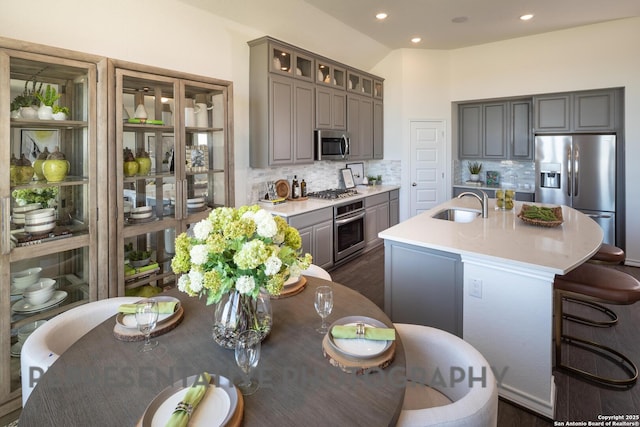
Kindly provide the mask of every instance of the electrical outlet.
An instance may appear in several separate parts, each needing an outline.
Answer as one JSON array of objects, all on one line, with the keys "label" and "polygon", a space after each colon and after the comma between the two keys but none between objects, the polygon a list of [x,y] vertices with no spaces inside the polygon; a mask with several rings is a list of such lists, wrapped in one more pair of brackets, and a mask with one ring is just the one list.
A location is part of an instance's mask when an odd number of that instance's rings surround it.
[{"label": "electrical outlet", "polygon": [[474,297],[481,298],[482,298],[482,280],[480,279],[471,279],[471,285],[469,291],[469,295]]}]

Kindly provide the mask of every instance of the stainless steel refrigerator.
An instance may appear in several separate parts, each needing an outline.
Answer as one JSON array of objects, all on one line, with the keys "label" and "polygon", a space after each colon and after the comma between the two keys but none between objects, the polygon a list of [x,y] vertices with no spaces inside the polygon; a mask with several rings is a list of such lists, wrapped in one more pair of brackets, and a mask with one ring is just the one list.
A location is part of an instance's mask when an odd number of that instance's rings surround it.
[{"label": "stainless steel refrigerator", "polygon": [[536,136],[535,141],[536,202],[567,205],[581,211],[592,218],[602,227],[604,234],[604,242],[615,245],[616,175],[616,135],[605,135],[585,134],[583,135],[568,135]]}]

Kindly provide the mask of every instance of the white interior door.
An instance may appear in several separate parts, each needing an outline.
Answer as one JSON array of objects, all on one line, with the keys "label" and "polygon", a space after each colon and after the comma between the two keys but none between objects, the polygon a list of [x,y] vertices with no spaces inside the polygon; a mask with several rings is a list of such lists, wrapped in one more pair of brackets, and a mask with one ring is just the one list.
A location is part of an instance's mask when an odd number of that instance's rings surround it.
[{"label": "white interior door", "polygon": [[446,196],[446,190],[445,173],[446,169],[445,124],[444,120],[417,120],[411,122],[410,136],[411,140],[411,157],[410,172],[411,176],[410,199],[410,216],[414,216],[443,202]]}]

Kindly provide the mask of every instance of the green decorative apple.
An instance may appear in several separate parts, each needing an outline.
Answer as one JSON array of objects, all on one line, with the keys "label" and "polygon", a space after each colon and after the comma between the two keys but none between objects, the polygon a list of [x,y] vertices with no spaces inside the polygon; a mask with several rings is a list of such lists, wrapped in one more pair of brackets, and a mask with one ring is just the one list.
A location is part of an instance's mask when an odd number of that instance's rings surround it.
[{"label": "green decorative apple", "polygon": [[148,153],[143,150],[139,150],[136,156],[135,160],[138,165],[138,170],[137,175],[145,176],[149,174],[151,167],[151,160]]},{"label": "green decorative apple", "polygon": [[49,152],[47,147],[45,147],[44,150],[40,154],[33,164],[35,176],[36,176],[36,180],[44,180],[45,178],[42,167],[44,162],[48,157],[51,153]]},{"label": "green decorative apple", "polygon": [[31,162],[26,158],[24,154],[21,154],[21,157],[16,163],[15,182],[18,184],[26,184],[30,182],[34,174],[34,169],[31,165]]},{"label": "green decorative apple", "polygon": [[61,182],[66,178],[70,166],[63,153],[59,152],[57,146],[42,164],[42,169],[44,177],[47,179],[47,182]]},{"label": "green decorative apple", "polygon": [[128,148],[125,147],[123,157],[123,172],[126,177],[130,177],[134,176],[138,173],[139,167],[138,163],[137,163],[132,151]]}]

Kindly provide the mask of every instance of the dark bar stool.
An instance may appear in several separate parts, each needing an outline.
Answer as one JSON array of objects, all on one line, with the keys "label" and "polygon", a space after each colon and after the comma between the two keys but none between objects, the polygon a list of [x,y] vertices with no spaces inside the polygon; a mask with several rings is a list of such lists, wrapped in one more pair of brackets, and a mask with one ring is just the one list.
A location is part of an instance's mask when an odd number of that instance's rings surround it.
[{"label": "dark bar stool", "polygon": [[[618,322],[617,314],[609,308],[597,303],[579,298],[573,298],[565,297],[565,301],[567,301],[585,306],[595,310],[599,311],[607,316],[609,320],[595,320],[576,315],[565,313],[563,311],[563,318],[572,321],[590,326],[599,327],[610,327],[614,325]],[[592,256],[587,262],[595,264],[616,265],[623,263],[625,259],[625,253],[622,249],[612,245],[606,244],[602,244],[597,253]]]},{"label": "dark bar stool", "polygon": [[[563,301],[566,297],[600,303],[625,305],[632,304],[640,300],[640,282],[630,275],[620,271],[596,264],[585,263],[565,275],[555,277],[554,284],[554,325],[556,368],[595,383],[616,388],[627,388],[636,383],[638,376],[638,368],[627,356],[607,346],[591,341],[564,334],[563,329]],[[563,364],[561,354],[562,342],[590,350],[599,355],[614,361],[628,374],[627,378],[621,379],[606,378],[592,373]]]}]

